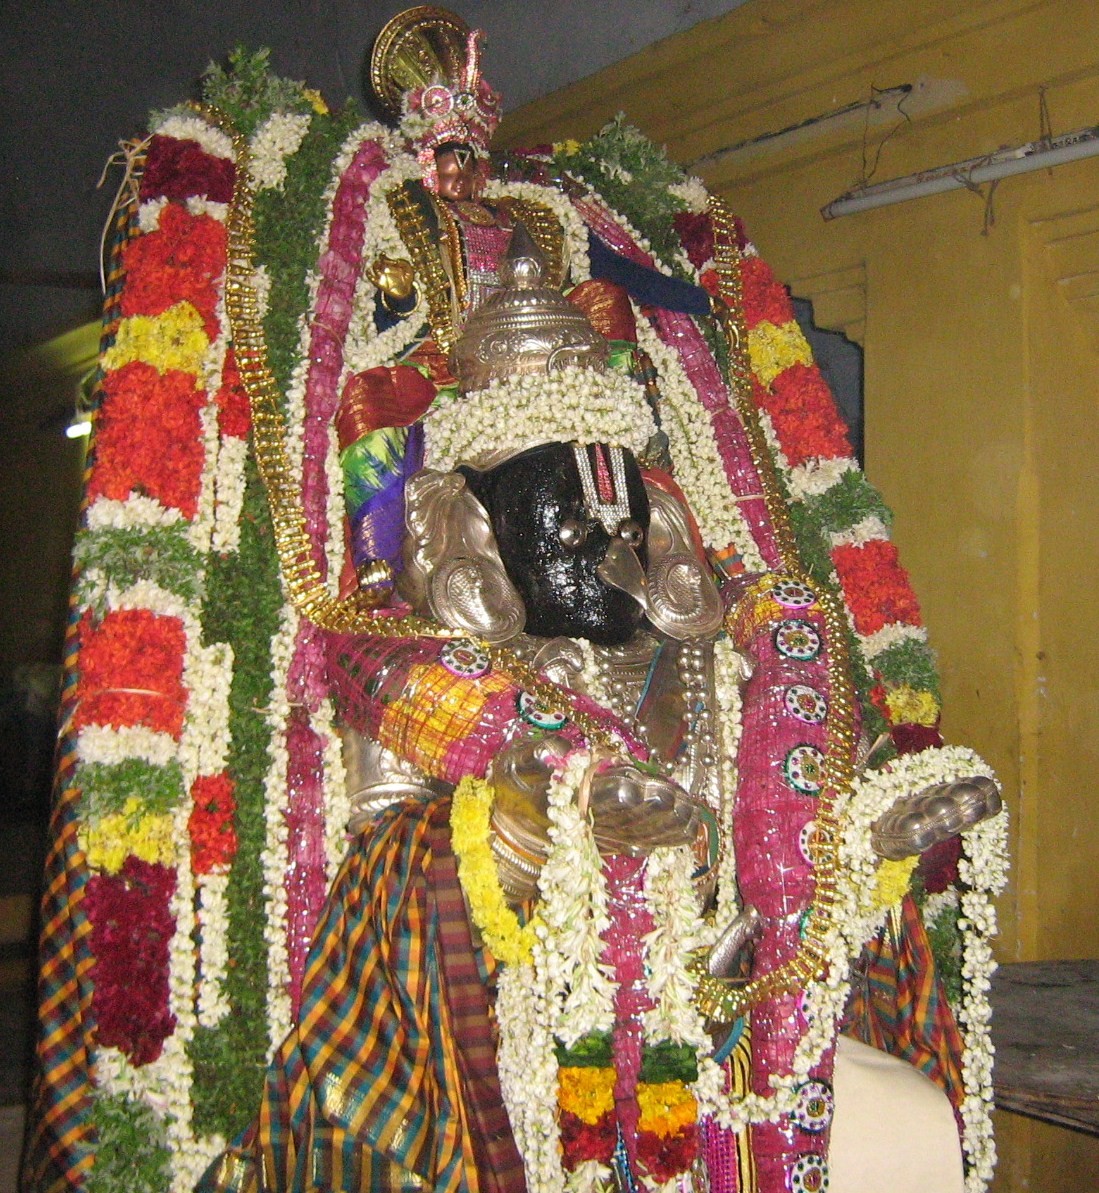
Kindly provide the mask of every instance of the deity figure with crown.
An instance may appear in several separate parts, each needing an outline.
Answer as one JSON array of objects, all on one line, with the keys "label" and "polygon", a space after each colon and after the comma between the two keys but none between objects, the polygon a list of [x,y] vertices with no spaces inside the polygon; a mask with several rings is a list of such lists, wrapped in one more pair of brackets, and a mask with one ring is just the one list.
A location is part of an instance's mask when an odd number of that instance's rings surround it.
[{"label": "deity figure with crown", "polygon": [[203,102],[158,114],[115,224],[95,441],[77,561],[60,776],[44,907],[39,1067],[23,1181],[34,1190],[442,1190],[467,1193],[645,1190],[775,1193],[985,1189],[993,1164],[987,986],[1006,835],[997,786],[983,760],[939,737],[937,687],[919,611],[886,530],[888,511],[860,472],[787,298],[727,208],[620,120],[589,141],[490,157],[501,102],[481,74],[479,34],[446,10],[421,6],[386,25],[373,51],[372,81],[396,128],[339,111],[246,53],[208,76]]}]

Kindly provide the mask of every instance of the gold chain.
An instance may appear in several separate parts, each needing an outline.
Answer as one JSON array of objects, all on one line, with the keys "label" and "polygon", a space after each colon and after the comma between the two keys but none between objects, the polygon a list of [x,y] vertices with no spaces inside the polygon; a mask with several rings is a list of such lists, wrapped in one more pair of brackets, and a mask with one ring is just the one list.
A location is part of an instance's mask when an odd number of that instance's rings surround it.
[{"label": "gold chain", "polygon": [[753,375],[748,348],[748,335],[745,318],[740,252],[737,243],[735,218],[726,204],[716,197],[710,197],[710,210],[714,234],[716,271],[718,276],[719,296],[729,309],[728,338],[730,357],[730,379],[739,415],[746,434],[753,461],[759,477],[770,521],[784,569],[792,574],[800,572],[800,560],[783,493],[755,404],[752,400]]},{"label": "gold chain", "polygon": [[[836,594],[812,581],[804,572],[778,475],[752,395],[753,379],[744,309],[743,281],[734,215],[722,200],[711,196],[710,205],[720,297],[730,311],[727,326],[730,357],[730,381],[785,572],[816,590],[824,616],[828,647],[829,708],[822,794],[818,804],[812,853],[814,860],[814,890],[802,939],[795,955],[768,973],[739,987],[705,973],[700,979],[696,999],[703,1015],[725,1021],[735,1019],[765,1000],[796,991],[823,975],[828,963],[828,938],[835,930],[838,897],[840,830],[835,804],[853,781],[856,746],[856,695],[851,675],[845,612]],[[764,577],[741,598],[741,602],[753,600],[773,584],[775,577]]]},{"label": "gold chain", "polygon": [[451,352],[457,339],[449,282],[442,265],[437,245],[421,209],[412,196],[407,185],[401,184],[392,189],[387,196],[387,201],[404,245],[410,256],[417,277],[425,288],[429,322],[435,342],[445,355]]}]

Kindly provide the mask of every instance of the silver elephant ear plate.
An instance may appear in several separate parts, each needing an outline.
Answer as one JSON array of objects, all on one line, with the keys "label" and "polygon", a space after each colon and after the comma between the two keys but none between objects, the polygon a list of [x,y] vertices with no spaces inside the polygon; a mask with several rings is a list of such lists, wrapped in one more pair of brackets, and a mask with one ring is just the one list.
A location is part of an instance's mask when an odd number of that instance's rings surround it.
[{"label": "silver elephant ear plate", "polygon": [[420,612],[427,612],[440,623],[494,644],[508,641],[522,631],[527,616],[522,600],[503,567],[487,513],[470,491],[461,475],[424,469],[409,480],[406,492],[406,520],[405,567],[400,584],[402,594]]},{"label": "silver elephant ear plate", "polygon": [[693,543],[686,511],[677,499],[649,483],[647,487],[650,505],[649,565],[646,577],[648,618],[656,629],[671,638],[679,640],[697,637],[711,637],[721,626],[724,616],[724,604],[705,560],[699,558]]}]

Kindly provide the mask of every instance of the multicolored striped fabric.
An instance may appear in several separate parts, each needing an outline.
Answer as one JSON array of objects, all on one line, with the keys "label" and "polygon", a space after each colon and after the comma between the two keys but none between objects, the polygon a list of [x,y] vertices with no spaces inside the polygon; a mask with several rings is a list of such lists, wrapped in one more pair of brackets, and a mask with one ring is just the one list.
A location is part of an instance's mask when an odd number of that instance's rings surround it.
[{"label": "multicolored striped fabric", "polygon": [[[88,975],[93,963],[88,944],[90,926],[80,909],[88,876],[77,839],[78,810],[81,793],[72,783],[76,762],[76,735],[72,727],[76,706],[80,606],[72,595],[65,641],[55,806],[52,817],[42,899],[38,989],[39,1031],[28,1121],[32,1126],[24,1155],[21,1187],[41,1193],[56,1193],[83,1185],[93,1165],[92,1088],[89,1060],[91,986]],[[113,344],[120,320],[123,282],[123,249],[138,233],[135,205],[123,205],[118,211],[111,231],[100,354]],[[93,461],[90,451],[85,463],[85,489]]]},{"label": "multicolored striped fabric", "polygon": [[965,1094],[958,1060],[963,1054],[962,1038],[941,982],[923,921],[913,897],[906,895],[898,912],[892,913],[876,940],[867,946],[857,966],[858,973],[842,1027],[846,1034],[910,1062],[945,1091],[956,1109]]},{"label": "multicolored striped fabric", "polygon": [[523,1193],[523,1166],[511,1136],[496,1073],[487,984],[495,965],[474,949],[449,839],[449,799],[428,804],[409,802],[391,809],[357,841],[336,880],[306,969],[300,1018],[269,1067],[260,1117],[211,1169],[199,1186],[200,1193],[322,1189],[347,1191],[432,1189],[444,1193]]}]

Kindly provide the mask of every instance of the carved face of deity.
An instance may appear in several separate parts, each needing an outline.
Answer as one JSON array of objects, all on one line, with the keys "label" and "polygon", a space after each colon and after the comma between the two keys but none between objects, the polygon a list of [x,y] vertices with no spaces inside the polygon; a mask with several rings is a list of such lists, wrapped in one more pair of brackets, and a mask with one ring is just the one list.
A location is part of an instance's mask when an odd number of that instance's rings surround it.
[{"label": "carved face of deity", "polygon": [[[601,515],[590,507],[580,475],[581,465],[571,444],[553,443],[529,450],[483,473],[461,468],[471,489],[488,512],[504,567],[526,605],[526,632],[543,637],[582,637],[603,646],[627,643],[640,626],[644,611],[632,596],[606,583],[597,572],[614,538],[636,553],[641,570],[647,566],[646,538],[650,515],[648,498],[636,460],[628,451],[619,453],[618,481],[624,480],[624,492],[615,494],[619,510],[612,515],[604,504]],[[604,494],[613,481],[598,460],[597,449],[589,448],[590,479],[602,471]]]},{"label": "carved face of deity", "polygon": [[435,157],[438,186],[437,192],[441,198],[452,201],[466,201],[475,198],[478,167],[477,157],[473,149],[465,145],[446,145],[436,151]]}]

